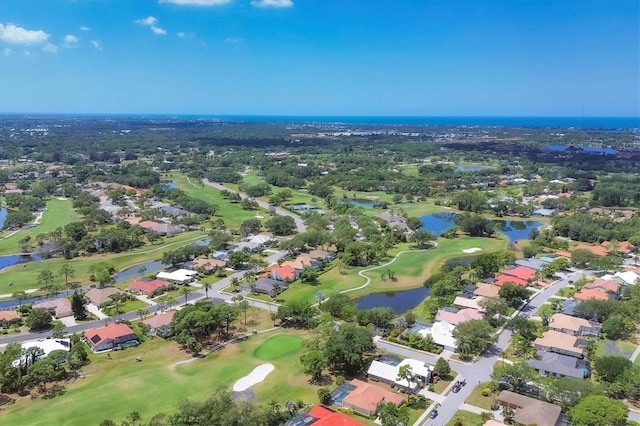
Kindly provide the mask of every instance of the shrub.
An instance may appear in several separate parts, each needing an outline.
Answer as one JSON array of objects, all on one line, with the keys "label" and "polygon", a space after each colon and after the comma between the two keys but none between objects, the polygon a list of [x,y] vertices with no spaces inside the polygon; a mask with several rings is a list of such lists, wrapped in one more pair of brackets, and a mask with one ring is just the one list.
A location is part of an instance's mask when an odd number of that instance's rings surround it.
[{"label": "shrub", "polygon": [[483,389],[482,394],[483,396],[488,397],[491,393],[491,388],[490,390],[487,386],[487,388]]},{"label": "shrub", "polygon": [[341,385],[341,384],[345,383],[345,378],[343,376],[339,375],[340,376],[336,376],[336,383],[337,385]]}]

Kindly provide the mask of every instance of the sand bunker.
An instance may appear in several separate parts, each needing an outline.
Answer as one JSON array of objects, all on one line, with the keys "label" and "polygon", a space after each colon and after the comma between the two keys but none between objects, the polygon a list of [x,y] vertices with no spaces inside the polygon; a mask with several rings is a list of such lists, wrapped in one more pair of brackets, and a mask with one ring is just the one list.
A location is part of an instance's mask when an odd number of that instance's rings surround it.
[{"label": "sand bunker", "polygon": [[240,392],[244,391],[252,386],[261,382],[275,369],[274,365],[270,363],[265,363],[255,368],[252,372],[245,376],[239,379],[233,386],[233,392]]},{"label": "sand bunker", "polygon": [[475,248],[470,248],[462,250],[465,253],[474,253],[482,250],[481,248],[473,247]]}]

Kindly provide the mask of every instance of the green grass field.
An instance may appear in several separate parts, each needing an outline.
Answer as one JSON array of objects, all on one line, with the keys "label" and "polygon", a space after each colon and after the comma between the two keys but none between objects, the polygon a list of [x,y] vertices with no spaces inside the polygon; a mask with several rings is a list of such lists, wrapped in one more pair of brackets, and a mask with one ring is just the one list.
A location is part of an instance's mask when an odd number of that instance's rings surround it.
[{"label": "green grass field", "polygon": [[[464,249],[475,247],[482,248],[476,254],[499,251],[508,247],[506,238],[461,237],[456,239],[438,239],[438,248],[425,251],[411,251],[401,254],[395,262],[387,266],[382,266],[365,274],[371,278],[371,283],[363,289],[347,293],[354,298],[371,293],[404,290],[420,287],[427,278],[447,260],[459,257],[465,257],[474,255],[463,253]],[[341,274],[338,267],[334,267],[319,277],[319,285],[312,285],[295,282],[278,297],[285,300],[304,300],[310,302],[315,302],[315,294],[320,292],[327,296],[333,293],[360,286],[365,283],[365,279],[357,275],[360,270],[372,268],[346,268],[345,275]],[[388,279],[382,280],[380,273],[392,269],[395,274],[394,282]],[[396,252],[407,249],[409,245],[400,245]]]},{"label": "green grass field", "polygon": [[78,214],[72,206],[72,200],[64,200],[52,199],[46,202],[46,209],[39,224],[33,227],[20,230],[12,235],[10,231],[5,231],[0,234],[0,255],[20,253],[19,241],[28,236],[34,239],[37,235],[49,233],[78,219]]},{"label": "green grass field", "polygon": [[[161,259],[164,251],[169,251],[192,243],[206,236],[202,232],[194,231],[167,238],[152,245],[145,246],[125,253],[105,254],[86,257],[80,257],[69,260],[58,258],[15,265],[6,268],[0,271],[0,294],[32,289],[39,287],[37,281],[39,273],[43,270],[50,270],[56,277],[54,283],[63,284],[65,278],[57,276],[61,265],[68,262],[75,268],[76,274],[71,281],[87,284],[89,280],[91,266],[104,262],[111,264],[118,270],[149,260]],[[11,288],[6,284],[10,282],[14,282]]]},{"label": "green grass field", "polygon": [[262,209],[251,211],[243,210],[239,203],[232,203],[223,198],[220,191],[198,181],[191,180],[190,184],[184,175],[177,173],[171,173],[165,178],[172,180],[179,188],[192,197],[202,200],[217,207],[216,217],[222,218],[228,228],[235,229],[239,229],[241,223],[248,219],[253,219],[257,214],[268,218],[268,212]]},{"label": "green grass field", "polygon": [[271,337],[256,349],[253,354],[257,358],[267,360],[271,360],[278,359],[284,356],[297,353],[302,349],[303,340],[301,337],[292,335],[280,335]]},{"label": "green grass field", "polygon": [[[183,399],[204,400],[219,386],[231,387],[236,381],[264,362],[254,357],[253,352],[272,336],[290,336],[300,338],[301,332],[286,330],[263,335],[252,336],[246,341],[232,344],[201,359],[182,365],[175,364],[191,358],[179,349],[176,343],[155,339],[146,342],[138,347],[111,353],[111,360],[105,354],[91,355],[93,363],[83,369],[84,378],[67,384],[67,394],[50,400],[25,398],[19,398],[15,404],[8,406],[0,416],[2,425],[97,425],[105,419],[111,419],[119,423],[129,412],[138,411],[147,422],[154,413],[174,411],[177,403]],[[308,403],[317,403],[317,387],[308,384],[297,354],[289,354],[270,361],[276,368],[264,381],[252,387],[258,403],[265,404],[274,398],[283,405],[286,400],[302,400]],[[136,362],[136,357],[141,357],[143,362]]]},{"label": "green grass field", "polygon": [[484,422],[479,414],[472,413],[464,410],[457,410],[452,419],[447,423],[447,426],[454,426],[457,424],[461,424],[464,426],[483,426]]}]

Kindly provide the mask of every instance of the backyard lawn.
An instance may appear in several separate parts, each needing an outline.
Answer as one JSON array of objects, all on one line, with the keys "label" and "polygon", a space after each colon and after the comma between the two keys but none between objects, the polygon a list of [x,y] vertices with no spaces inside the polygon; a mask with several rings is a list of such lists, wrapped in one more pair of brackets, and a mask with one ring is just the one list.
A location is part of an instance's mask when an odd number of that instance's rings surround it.
[{"label": "backyard lawn", "polygon": [[479,414],[472,413],[468,411],[462,410],[458,410],[447,424],[447,426],[454,426],[458,424],[465,426],[483,426],[484,422]]},{"label": "backyard lawn", "polygon": [[[138,347],[110,353],[110,359],[104,354],[91,354],[93,363],[83,369],[84,379],[67,384],[67,394],[50,400],[22,398],[2,412],[2,423],[16,425],[49,425],[53,424],[80,425],[98,424],[105,419],[111,419],[119,423],[129,412],[138,411],[147,422],[153,414],[173,411],[179,401],[186,398],[203,401],[219,386],[231,387],[236,381],[264,362],[253,355],[256,350],[260,352],[261,345],[275,336],[301,337],[302,333],[291,330],[252,336],[246,341],[228,345],[224,348],[205,357],[183,365],[175,364],[192,358],[178,349],[176,343],[155,339],[144,343]],[[317,387],[309,385],[300,365],[298,352],[291,352],[269,360],[276,368],[263,382],[251,387],[258,403],[265,404],[274,398],[282,404],[287,400],[303,400],[308,403],[317,403]],[[136,357],[140,357],[143,362],[136,362]]]},{"label": "backyard lawn", "polygon": [[483,382],[476,386],[473,390],[470,396],[466,399],[465,403],[482,408],[487,410],[491,410],[491,405],[494,399],[495,399],[495,395],[491,394],[487,396],[482,395],[482,391],[489,386],[490,382]]},{"label": "backyard lawn", "polygon": [[0,246],[0,255],[20,253],[19,241],[28,236],[33,240],[37,235],[51,232],[58,228],[77,220],[78,216],[77,212],[73,209],[71,200],[66,200],[52,199],[46,202],[46,209],[39,224],[33,227],[22,229],[10,236],[13,231],[5,231],[1,233]]},{"label": "backyard lawn", "polygon": [[[69,263],[74,267],[76,272],[73,281],[88,284],[90,275],[89,270],[91,266],[104,262],[112,265],[118,270],[150,260],[161,259],[164,251],[168,251],[194,242],[203,238],[204,234],[198,231],[177,235],[173,237],[164,239],[156,243],[135,249],[125,253],[119,253],[96,255],[85,257],[79,257],[69,260],[58,258],[15,265],[6,268],[0,271],[0,294],[38,288],[39,286],[37,282],[39,273],[43,270],[48,270],[54,273],[55,279],[54,284],[64,284],[64,278],[58,276],[59,269],[65,263]],[[14,283],[10,288],[6,285],[10,282]]]}]

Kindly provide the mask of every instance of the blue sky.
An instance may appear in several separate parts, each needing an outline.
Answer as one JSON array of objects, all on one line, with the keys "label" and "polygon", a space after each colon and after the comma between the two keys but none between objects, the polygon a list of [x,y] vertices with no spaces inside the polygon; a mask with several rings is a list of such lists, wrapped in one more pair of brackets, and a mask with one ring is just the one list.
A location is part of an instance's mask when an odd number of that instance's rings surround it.
[{"label": "blue sky", "polygon": [[0,112],[315,115],[509,116],[640,116],[640,6],[637,0],[576,1],[572,0],[155,0],[0,0]]}]

